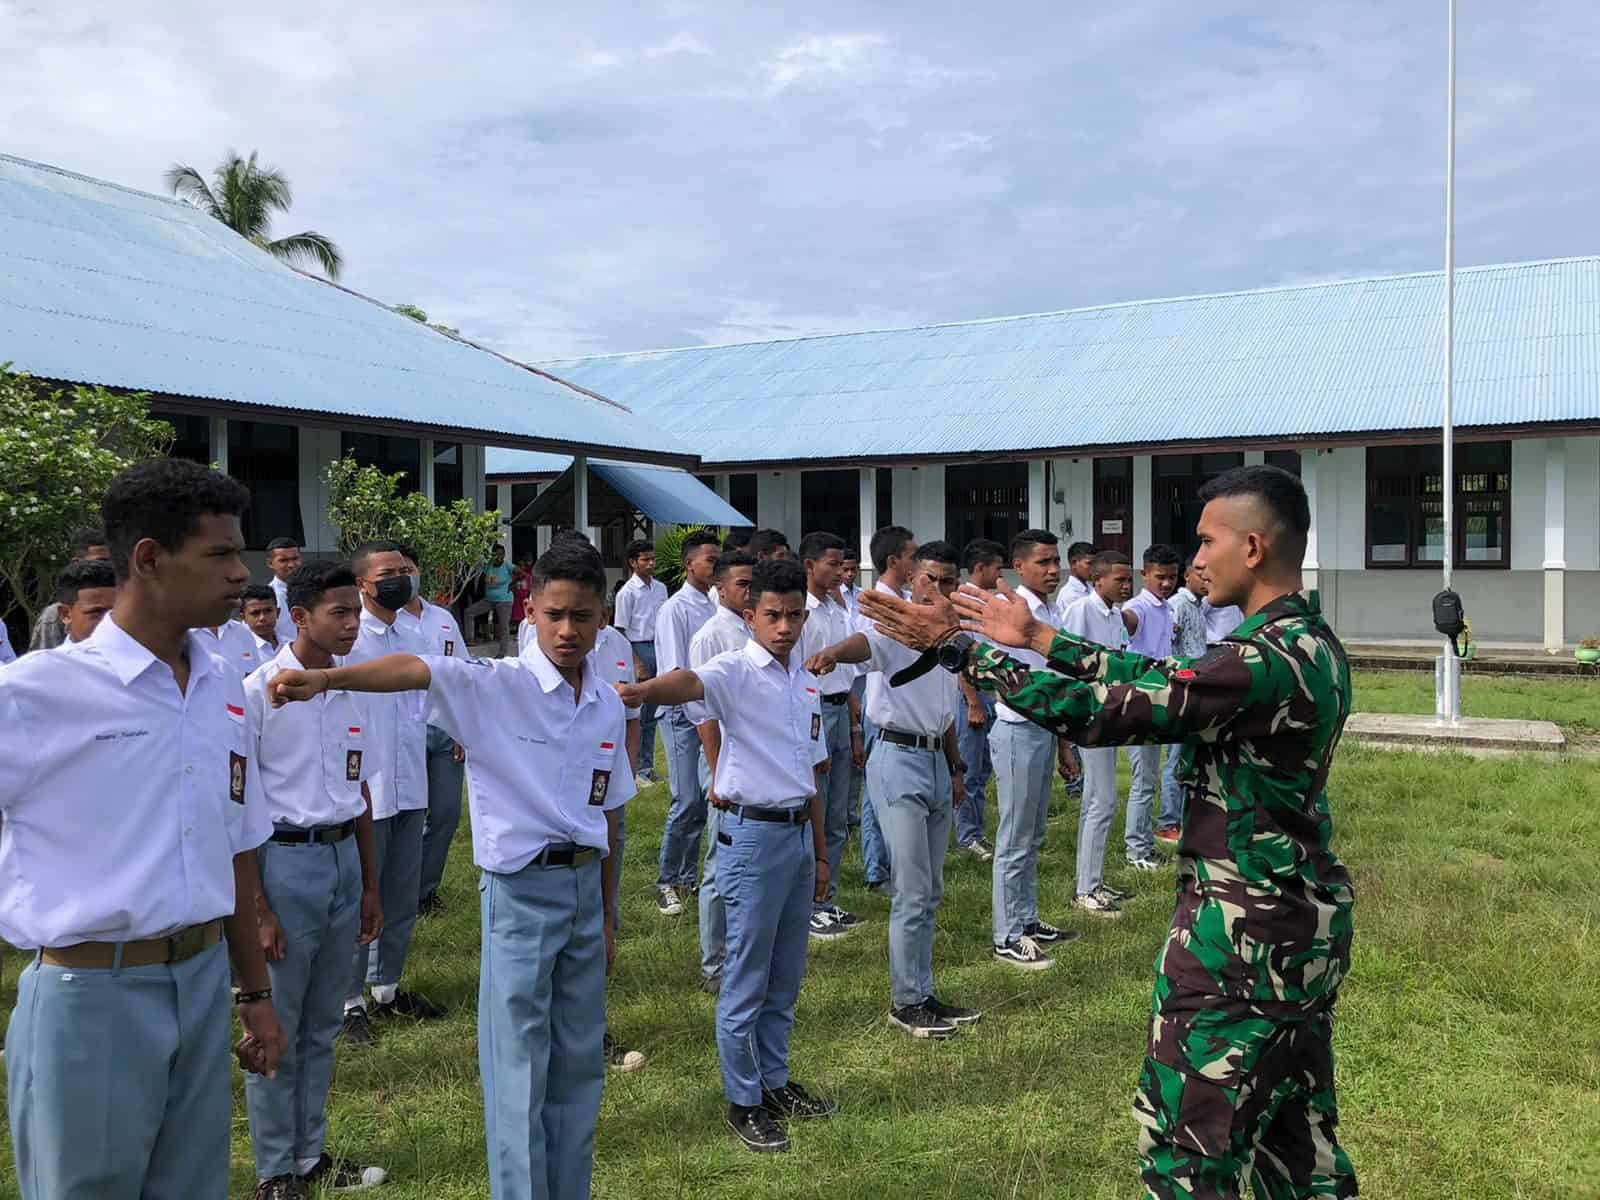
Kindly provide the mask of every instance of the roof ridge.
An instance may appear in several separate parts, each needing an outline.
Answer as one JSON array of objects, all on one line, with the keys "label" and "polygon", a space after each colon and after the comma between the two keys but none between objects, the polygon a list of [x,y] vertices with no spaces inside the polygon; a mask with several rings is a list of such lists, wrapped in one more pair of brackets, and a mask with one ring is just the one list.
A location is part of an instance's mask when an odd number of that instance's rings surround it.
[{"label": "roof ridge", "polygon": [[[613,360],[827,340],[870,335],[961,328],[1162,304],[1179,304],[1246,296],[1277,294],[1316,288],[1341,287],[1444,276],[1443,268],[1429,270],[1320,280],[1163,297],[1128,300],[993,317],[800,335],[738,342],[716,343],[616,352],[541,361],[540,366],[556,368],[562,364],[599,362]],[[1458,276],[1600,261],[1599,254],[1474,265],[1455,269]]]},{"label": "roof ridge", "polygon": [[0,152],[0,161],[54,174],[148,199],[198,213],[202,210],[174,196],[166,196],[46,163]]}]

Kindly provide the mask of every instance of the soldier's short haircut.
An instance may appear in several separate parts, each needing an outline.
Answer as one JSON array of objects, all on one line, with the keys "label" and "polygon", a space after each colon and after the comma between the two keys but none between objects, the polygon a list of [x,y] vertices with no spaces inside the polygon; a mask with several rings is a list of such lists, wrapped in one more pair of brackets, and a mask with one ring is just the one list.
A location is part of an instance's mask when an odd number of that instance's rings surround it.
[{"label": "soldier's short haircut", "polygon": [[1097,552],[1096,548],[1093,544],[1082,541],[1071,543],[1067,551],[1066,560],[1070,564],[1084,558],[1093,558]]},{"label": "soldier's short haircut", "polygon": [[1005,561],[1006,548],[995,540],[979,538],[968,542],[962,552],[962,567],[969,572],[976,566]]},{"label": "soldier's short haircut", "polygon": [[1059,540],[1054,533],[1042,529],[1025,529],[1013,537],[1009,549],[1009,555],[1012,563],[1031,554],[1035,546],[1058,546]]},{"label": "soldier's short haircut", "polygon": [[1309,531],[1311,519],[1308,499],[1302,483],[1297,477],[1280,468],[1267,465],[1252,465],[1233,468],[1208,481],[1200,488],[1198,497],[1203,504],[1216,499],[1240,496],[1254,497],[1272,512],[1285,529],[1302,539]]},{"label": "soldier's short haircut", "polygon": [[1156,543],[1147,548],[1143,556],[1143,567],[1148,568],[1155,566],[1177,566],[1181,568],[1183,558],[1177,549],[1170,545],[1162,543]]},{"label": "soldier's short haircut", "polygon": [[1091,577],[1097,579],[1109,573],[1119,566],[1131,566],[1131,562],[1128,556],[1119,551],[1113,550],[1098,551],[1091,562]]}]

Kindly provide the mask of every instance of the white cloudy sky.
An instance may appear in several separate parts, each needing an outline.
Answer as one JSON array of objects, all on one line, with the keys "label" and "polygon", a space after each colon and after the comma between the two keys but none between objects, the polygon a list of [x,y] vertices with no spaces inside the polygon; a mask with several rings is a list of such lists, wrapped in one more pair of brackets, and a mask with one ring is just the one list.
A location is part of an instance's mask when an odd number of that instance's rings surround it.
[{"label": "white cloudy sky", "polygon": [[[226,148],[257,149],[295,182],[296,206],[275,232],[317,228],[343,247],[349,286],[405,302],[526,359],[961,319],[1318,278],[1433,268],[1442,258],[1445,0],[1299,3],[1173,0],[1049,0],[983,5],[946,0],[551,2],[463,0],[448,5],[286,0],[261,8],[150,0],[0,0],[0,149],[154,191],[174,159],[209,168]],[[1600,8],[1590,0],[1461,0],[1459,255],[1464,264],[1595,253]]]}]

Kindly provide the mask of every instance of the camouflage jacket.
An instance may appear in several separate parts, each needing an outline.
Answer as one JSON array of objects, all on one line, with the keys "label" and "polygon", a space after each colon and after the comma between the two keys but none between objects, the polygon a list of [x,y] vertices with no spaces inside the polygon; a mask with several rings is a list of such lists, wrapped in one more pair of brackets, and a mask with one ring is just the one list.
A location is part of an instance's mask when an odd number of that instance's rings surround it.
[{"label": "camouflage jacket", "polygon": [[1351,680],[1344,648],[1321,615],[1317,598],[1292,593],[1274,600],[1201,658],[1155,660],[1058,635],[1047,658],[1051,671],[1028,671],[992,645],[976,647],[964,671],[976,686],[999,693],[1009,706],[1052,731],[1086,746],[1181,741],[1178,776],[1185,792],[1185,816],[1179,852],[1179,903],[1162,972],[1182,990],[1229,998],[1286,1014],[1330,998],[1348,967],[1353,894],[1347,872],[1331,849],[1331,821],[1324,785],[1351,703]]}]

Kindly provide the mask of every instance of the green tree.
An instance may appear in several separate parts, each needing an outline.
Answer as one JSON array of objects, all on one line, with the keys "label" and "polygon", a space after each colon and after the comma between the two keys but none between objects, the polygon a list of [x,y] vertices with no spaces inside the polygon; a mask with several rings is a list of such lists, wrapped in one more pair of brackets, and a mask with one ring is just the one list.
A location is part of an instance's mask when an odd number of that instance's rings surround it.
[{"label": "green tree", "polygon": [[358,465],[352,457],[330,463],[324,474],[330,493],[329,519],[340,531],[339,548],[347,556],[363,543],[375,540],[394,540],[412,547],[418,553],[424,594],[447,606],[452,603],[481,569],[498,537],[499,513],[476,513],[464,499],[449,505],[437,505],[419,493],[400,494],[404,473],[385,474],[375,467]]},{"label": "green tree", "polygon": [[324,235],[310,230],[275,240],[269,236],[274,213],[287,211],[292,203],[291,185],[279,169],[259,166],[255,150],[244,160],[232,149],[214,171],[210,185],[195,168],[181,163],[172,165],[163,176],[167,187],[177,196],[198,207],[277,258],[290,262],[309,261],[318,266],[329,279],[338,279],[343,258],[337,246]]},{"label": "green tree", "polygon": [[699,525],[670,525],[658,531],[656,539],[656,578],[660,579],[670,592],[682,585],[684,579],[683,544],[687,535],[706,527]]},{"label": "green tree", "polygon": [[438,323],[430,322],[427,313],[418,306],[406,303],[392,305],[393,310],[433,329],[453,337],[460,337],[459,329]]},{"label": "green tree", "polygon": [[66,560],[69,540],[75,528],[99,523],[101,497],[113,477],[134,462],[165,453],[174,436],[170,424],[149,418],[147,396],[85,386],[52,390],[0,363],[0,479],[4,479],[4,495],[0,499],[0,577],[6,595],[0,597],[0,620],[11,608],[19,608],[29,625],[52,598],[55,576]]}]

